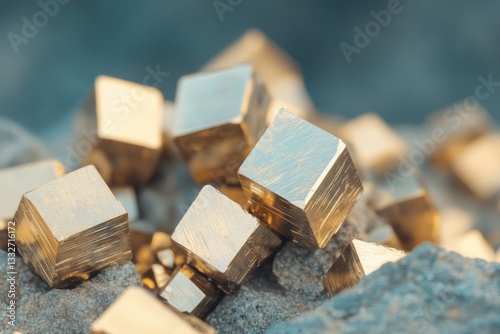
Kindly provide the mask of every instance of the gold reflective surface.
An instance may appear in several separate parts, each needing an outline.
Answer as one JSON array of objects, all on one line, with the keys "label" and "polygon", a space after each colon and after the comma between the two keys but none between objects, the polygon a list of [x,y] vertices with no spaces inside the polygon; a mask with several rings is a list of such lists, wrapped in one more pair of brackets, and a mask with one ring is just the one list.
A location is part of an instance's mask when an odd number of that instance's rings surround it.
[{"label": "gold reflective surface", "polygon": [[330,297],[345,289],[353,287],[359,282],[361,278],[377,270],[383,265],[389,262],[395,262],[405,256],[404,252],[381,245],[354,239],[345,249],[329,270],[324,279],[324,285],[327,292]]},{"label": "gold reflective surface", "polygon": [[149,180],[155,169],[162,151],[163,139],[163,121],[165,110],[165,106],[162,94],[157,89],[115,78],[105,76],[101,76],[96,79],[94,91],[85,108],[86,123],[81,130],[80,142],[89,142],[94,146],[94,150],[100,150],[99,154],[91,153],[86,157],[85,164],[95,164],[98,169],[106,178],[109,174],[109,183],[118,185],[143,183]]},{"label": "gold reflective surface", "polygon": [[236,173],[240,165],[265,129],[265,118],[269,102],[269,98],[265,89],[253,72],[253,68],[249,65],[244,64],[228,69],[212,72],[183,76],[179,82],[176,100],[176,111],[173,131],[174,141],[179,152],[187,164],[194,180],[200,183],[238,184]]},{"label": "gold reflective surface", "polygon": [[194,269],[187,265],[183,265],[174,272],[169,280],[158,293],[159,297],[175,309],[181,312],[185,312],[204,319],[208,314],[216,305],[220,297],[220,291],[215,287],[201,274]]},{"label": "gold reflective surface", "polygon": [[93,322],[91,329],[91,334],[178,334],[208,334],[215,333],[215,330],[207,325],[194,327],[185,317],[170,309],[164,305],[151,294],[145,290],[138,287],[128,287],[118,298],[98,319]]},{"label": "gold reflective surface", "polygon": [[15,216],[17,227],[17,242],[19,251],[25,263],[51,286],[58,288],[68,287],[88,278],[97,271],[111,265],[123,263],[131,259],[130,241],[127,214],[122,205],[118,202],[93,166],[87,166],[53,180],[24,195]]},{"label": "gold reflective surface", "polygon": [[172,240],[174,244],[174,252],[186,252],[188,263],[199,271],[215,280],[218,287],[226,293],[232,293],[238,286],[244,282],[250,272],[261,264],[281,243],[280,239],[271,231],[251,215],[243,210],[240,205],[232,201],[211,186],[204,186],[172,234]]},{"label": "gold reflective surface", "polygon": [[251,212],[266,225],[303,246],[311,248],[323,247],[338,230],[362,193],[361,181],[344,143],[336,137],[326,132],[282,109],[245,161],[238,172],[242,188],[249,199]]}]

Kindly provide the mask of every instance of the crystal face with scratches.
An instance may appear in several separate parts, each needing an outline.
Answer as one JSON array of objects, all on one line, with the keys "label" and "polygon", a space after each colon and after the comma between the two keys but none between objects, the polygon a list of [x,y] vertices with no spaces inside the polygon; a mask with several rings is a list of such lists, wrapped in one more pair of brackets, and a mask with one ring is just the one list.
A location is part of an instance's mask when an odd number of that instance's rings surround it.
[{"label": "crystal face with scratches", "polygon": [[228,69],[213,72],[201,73],[185,76],[179,81],[176,103],[176,113],[173,131],[174,141],[181,155],[187,164],[193,179],[199,183],[238,184],[237,170],[249,152],[265,129],[265,118],[269,102],[269,98],[266,90],[254,73],[250,65],[244,64]]},{"label": "crystal face with scratches", "polygon": [[109,266],[126,262],[131,259],[131,253],[127,213],[123,207],[116,199],[97,171],[94,166],[87,166],[53,180],[24,195],[15,216],[17,227],[17,239],[19,251],[25,263],[51,286],[58,288],[68,287],[87,279],[99,270]]},{"label": "crystal face with scratches", "polygon": [[311,248],[322,248],[338,230],[362,193],[361,181],[345,145],[341,140],[282,109],[239,170],[240,181],[243,189],[249,199],[251,212],[268,226],[303,246]]},{"label": "crystal face with scratches", "polygon": [[64,168],[60,162],[56,160],[44,160],[39,162],[30,163],[8,168],[0,169],[0,220],[6,221],[11,220],[14,216],[24,193],[32,190],[48,182],[65,173]]},{"label": "crystal face with scratches", "polygon": [[391,262],[395,262],[405,256],[404,252],[391,248],[377,244],[354,239],[345,249],[329,270],[324,279],[324,285],[327,292],[330,297],[347,288],[351,288],[359,282],[361,278],[377,270],[386,263]]},{"label": "crystal face with scratches", "polygon": [[410,251],[424,241],[432,242],[437,244],[439,241],[440,220],[429,193],[424,187],[418,174],[414,173],[411,175],[406,175],[402,177],[395,174],[386,174],[389,175],[396,175],[394,178],[381,177],[376,179],[377,187],[372,202],[375,210],[391,224],[401,244],[405,250]]},{"label": "crystal face with scratches", "polygon": [[188,318],[169,308],[144,289],[137,287],[128,287],[109,307],[99,318],[92,323],[91,328],[91,334],[135,334],[139,333],[144,334],[214,334],[217,332],[213,328],[205,324],[194,326]]},{"label": "crystal face with scratches", "polygon": [[176,270],[172,275],[170,279],[159,292],[159,297],[180,312],[185,312],[201,318],[206,317],[210,311],[214,308],[220,297],[220,291],[216,288],[202,275],[188,265],[183,265]]},{"label": "crystal face with scratches", "polygon": [[238,286],[244,282],[250,272],[264,262],[271,253],[281,244],[281,240],[271,231],[250,214],[244,211],[239,204],[235,203],[211,186],[204,186],[172,234],[173,247],[175,252],[186,252],[188,256],[188,263],[199,271],[215,280],[219,288],[228,294],[233,292]]},{"label": "crystal face with scratches", "polygon": [[84,164],[94,164],[101,173],[106,182],[116,185],[133,184],[140,184],[149,180],[157,165],[162,149],[163,134],[162,125],[165,109],[163,97],[160,91],[155,88],[142,85],[127,81],[105,76],[101,76],[96,79],[94,91],[84,109],[84,118],[85,122],[82,126],[79,143],[93,144],[92,152],[85,156]]}]

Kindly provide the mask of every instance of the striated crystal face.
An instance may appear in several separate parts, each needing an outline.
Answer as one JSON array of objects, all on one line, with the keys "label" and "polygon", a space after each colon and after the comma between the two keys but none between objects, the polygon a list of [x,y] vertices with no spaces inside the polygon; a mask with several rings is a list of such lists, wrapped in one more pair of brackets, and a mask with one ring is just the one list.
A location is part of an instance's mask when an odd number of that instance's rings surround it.
[{"label": "striated crystal face", "polygon": [[18,229],[17,235],[19,251],[26,263],[52,287],[63,288],[87,279],[100,269],[116,264],[121,264],[131,259],[130,240],[127,213],[121,204],[116,199],[96,170],[94,166],[88,166],[58,178],[24,195],[15,216]]},{"label": "striated crystal face", "polygon": [[92,152],[83,156],[85,164],[94,164],[108,183],[116,185],[133,184],[140,184],[149,180],[155,169],[162,151],[163,139],[163,121],[165,110],[165,104],[161,92],[154,88],[106,76],[101,76],[96,79],[94,91],[85,107],[84,117],[85,121],[80,130],[80,138],[77,147],[85,145],[92,145]]},{"label": "striated crystal face", "polygon": [[220,297],[220,291],[215,287],[201,274],[194,269],[187,265],[183,265],[175,271],[170,279],[158,293],[159,297],[178,311],[188,313],[198,317],[203,318],[214,308]]},{"label": "striated crystal face", "polygon": [[143,289],[138,287],[128,287],[119,297],[98,319],[93,322],[91,329],[91,334],[134,334],[138,333],[145,334],[158,334],[162,333],[181,334],[215,334],[215,330],[211,327],[197,319],[195,321],[189,316],[181,314],[169,308],[164,305],[150,293]]},{"label": "striated crystal face", "polygon": [[405,256],[404,252],[381,245],[355,239],[347,245],[342,253],[329,270],[324,279],[324,285],[327,292],[330,297],[347,288],[351,288],[359,282],[361,278],[372,273],[388,262],[395,262]]},{"label": "striated crystal face", "polygon": [[214,279],[222,290],[227,293],[233,292],[240,284],[244,282],[250,272],[257,267],[281,244],[281,240],[271,231],[250,214],[243,210],[241,206],[228,198],[211,186],[204,186],[198,196],[186,213],[172,235],[174,250],[188,253],[188,263],[204,274]]},{"label": "striated crystal face", "polygon": [[345,145],[341,140],[282,109],[245,161],[238,172],[242,187],[249,199],[251,212],[265,224],[303,246],[313,248],[324,247],[328,241],[338,230],[362,192],[361,181]]},{"label": "striated crystal face", "polygon": [[193,178],[199,183],[238,184],[236,173],[240,165],[265,129],[265,119],[269,102],[269,98],[266,90],[254,73],[251,66],[245,64],[218,71],[185,76],[179,81],[176,103],[176,114],[173,130],[174,141],[180,153],[187,164]]},{"label": "striated crystal face", "polygon": [[8,168],[0,169],[0,204],[0,220],[6,221],[11,220],[14,216],[24,193],[28,192],[64,174],[65,172],[64,168],[60,162],[56,160],[44,160]]}]

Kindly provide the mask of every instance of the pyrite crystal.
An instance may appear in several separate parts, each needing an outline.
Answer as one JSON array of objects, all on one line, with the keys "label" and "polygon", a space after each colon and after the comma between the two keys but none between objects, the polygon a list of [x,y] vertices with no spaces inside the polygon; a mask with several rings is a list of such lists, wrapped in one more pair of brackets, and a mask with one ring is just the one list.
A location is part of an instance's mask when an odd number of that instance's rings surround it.
[{"label": "pyrite crystal", "polygon": [[151,294],[142,288],[136,287],[128,287],[118,298],[91,326],[91,334],[135,334],[139,333],[144,334],[216,334],[215,330],[211,327],[198,321],[193,325],[189,318],[171,309],[164,305]]},{"label": "pyrite crystal", "polygon": [[163,97],[158,89],[110,77],[101,76],[96,79],[94,90],[85,108],[85,120],[78,145],[92,145],[92,150],[85,158],[84,164],[94,164],[108,183],[116,185],[133,184],[140,184],[149,180],[157,165],[162,149],[162,126],[165,109]]},{"label": "pyrite crystal", "polygon": [[251,271],[263,263],[272,252],[281,244],[281,240],[271,231],[250,214],[243,210],[240,205],[232,201],[211,186],[204,186],[180,222],[172,235],[174,251],[187,253],[187,263],[199,271],[215,280],[219,288],[228,294],[233,292],[239,285],[243,283]]},{"label": "pyrite crystal", "polygon": [[324,279],[324,285],[327,293],[330,297],[345,289],[353,287],[365,276],[370,274],[378,269],[387,262],[395,262],[405,256],[404,252],[381,245],[354,239],[345,249],[329,270]]},{"label": "pyrite crystal", "polygon": [[282,109],[247,158],[238,172],[242,187],[249,199],[251,212],[269,227],[305,247],[314,248],[323,248],[340,227],[362,193],[361,181],[345,145],[340,139],[320,129],[283,109]]},{"label": "pyrite crystal", "polygon": [[220,291],[215,287],[201,274],[194,269],[187,265],[183,265],[176,270],[172,275],[170,279],[158,293],[160,298],[178,311],[188,313],[201,318],[205,318],[212,309],[214,308],[220,297]]},{"label": "pyrite crystal", "polygon": [[14,216],[24,193],[28,192],[65,173],[64,168],[60,162],[56,160],[45,160],[37,162],[31,163],[3,169],[0,169],[0,219],[6,222],[14,218]]},{"label": "pyrite crystal", "polygon": [[269,102],[269,98],[266,90],[254,73],[251,66],[245,64],[228,69],[212,72],[184,76],[179,82],[176,100],[176,114],[173,131],[174,141],[180,153],[187,164],[193,179],[199,183],[238,184],[237,170],[249,152],[265,129],[265,119]]},{"label": "pyrite crystal", "polygon": [[26,264],[52,287],[59,288],[68,287],[87,279],[99,270],[111,265],[123,263],[131,259],[128,219],[126,211],[113,195],[93,165],[88,166],[51,181],[23,196],[15,217],[17,225],[17,237],[18,249]]},{"label": "pyrite crystal", "polygon": [[476,196],[483,201],[494,201],[500,194],[500,135],[496,134],[493,134],[483,137],[473,142],[457,156],[452,165],[455,176]]},{"label": "pyrite crystal", "polygon": [[249,30],[238,40],[224,50],[205,66],[204,70],[215,70],[230,67],[240,63],[251,63],[255,70],[266,86],[272,98],[271,106],[267,118],[267,124],[271,123],[277,113],[281,108],[285,108],[289,110],[293,113],[303,118],[308,119],[314,112],[314,107],[305,87],[299,67],[294,60],[275,44],[271,41],[261,32],[257,30]]},{"label": "pyrite crystal", "polygon": [[430,195],[422,183],[418,174],[414,173],[403,177],[396,178],[390,182],[388,178],[383,177],[376,179],[377,184],[377,188],[372,200],[372,204],[377,212],[391,224],[401,244],[406,251],[410,251],[421,243],[427,241],[437,244],[439,241],[439,216]]},{"label": "pyrite crystal", "polygon": [[427,121],[427,125],[433,142],[436,147],[430,157],[431,162],[440,167],[449,167],[455,158],[472,142],[493,130],[493,122],[486,111],[479,106],[470,106],[466,101],[456,104],[444,110],[432,114]]},{"label": "pyrite crystal", "polygon": [[403,141],[377,114],[371,113],[367,113],[356,118],[344,124],[340,129],[339,135],[353,150],[354,161],[358,163],[360,167],[368,169],[376,173],[380,173],[393,166],[400,160],[397,159],[406,153],[406,147]]}]

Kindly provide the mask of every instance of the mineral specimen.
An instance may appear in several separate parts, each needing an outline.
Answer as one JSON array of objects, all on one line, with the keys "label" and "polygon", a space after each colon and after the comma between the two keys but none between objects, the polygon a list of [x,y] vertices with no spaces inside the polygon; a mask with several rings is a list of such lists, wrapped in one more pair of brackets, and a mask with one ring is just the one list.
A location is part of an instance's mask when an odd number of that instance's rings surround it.
[{"label": "mineral specimen", "polygon": [[249,200],[251,212],[266,225],[305,247],[314,248],[322,248],[338,230],[362,193],[361,181],[345,145],[341,140],[282,109],[245,161],[238,172],[241,184]]}]

